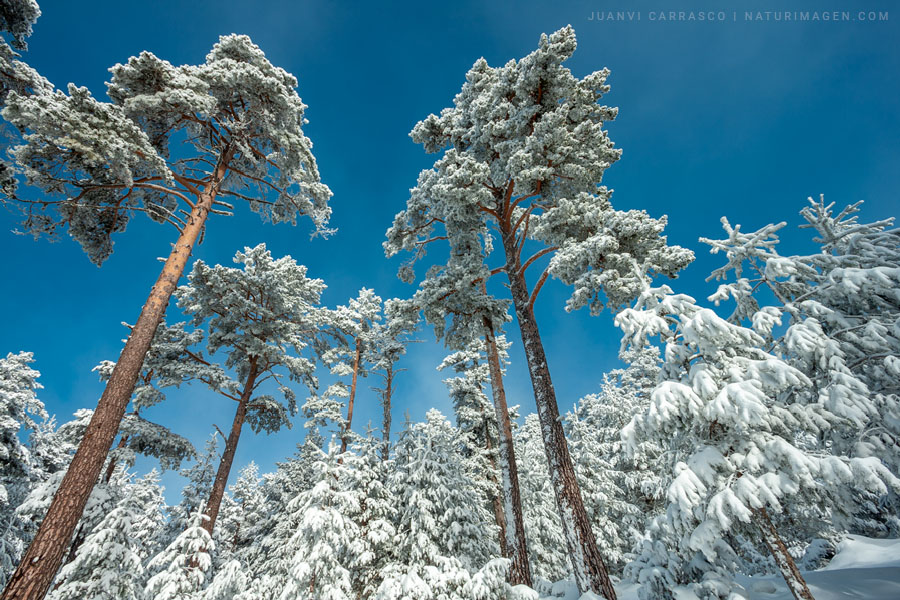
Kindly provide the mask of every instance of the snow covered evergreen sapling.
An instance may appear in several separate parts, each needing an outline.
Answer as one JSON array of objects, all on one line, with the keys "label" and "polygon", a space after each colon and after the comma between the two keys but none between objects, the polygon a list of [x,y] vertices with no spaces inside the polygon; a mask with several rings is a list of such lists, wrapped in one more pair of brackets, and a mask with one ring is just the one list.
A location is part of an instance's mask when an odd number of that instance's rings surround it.
[{"label": "snow covered evergreen sapling", "polygon": [[[443,380],[449,391],[456,415],[457,425],[463,437],[464,456],[470,475],[480,490],[478,495],[491,503],[499,533],[499,543],[502,554],[508,558],[506,526],[498,461],[499,431],[493,408],[483,389],[490,378],[488,366],[483,355],[487,345],[481,340],[470,343],[466,350],[449,354],[437,369],[444,369],[452,366],[459,376]],[[501,340],[504,358],[508,344]]]},{"label": "snow covered evergreen sapling", "polygon": [[[775,350],[814,382],[801,401],[820,404],[847,421],[808,442],[820,450],[840,455],[878,458],[896,474],[900,473],[900,454],[896,450],[900,434],[900,335],[897,325],[900,314],[900,236],[891,218],[867,224],[859,221],[860,202],[837,212],[822,199],[811,200],[800,213],[805,222],[801,227],[813,230],[820,251],[806,255],[781,256],[778,251],[778,233],[786,224],[770,225],[746,234],[723,218],[726,240],[700,239],[712,246],[712,252],[724,252],[729,262],[713,272],[709,279],[727,280],[711,298],[718,303],[732,297],[736,308],[731,320],[753,326]],[[888,504],[864,492],[851,501],[861,508],[841,526],[870,535],[896,534],[900,526],[895,513],[900,503],[894,495]]]},{"label": "snow covered evergreen sapling", "polygon": [[562,528],[559,518],[543,446],[541,428],[536,414],[526,415],[523,426],[516,432],[515,439],[525,529],[528,537],[529,556],[532,571],[535,577],[535,589],[541,588],[541,579],[552,582],[568,578],[572,573]]},{"label": "snow covered evergreen sapling", "polygon": [[[835,511],[846,510],[842,503],[850,484],[879,495],[900,484],[877,460],[833,456],[809,451],[797,442],[806,436],[820,435],[843,421],[822,405],[797,402],[798,393],[813,384],[802,372],[763,349],[765,340],[754,331],[723,320],[711,310],[697,306],[692,298],[663,287],[646,289],[633,308],[624,310],[615,319],[626,335],[623,343],[641,347],[649,337],[659,335],[666,341],[664,380],[652,393],[650,406],[622,431],[628,448],[642,438],[656,439],[677,460],[667,495],[669,504],[665,518],[654,524],[669,546],[683,557],[683,572],[697,582],[697,591],[704,597],[727,598],[731,577],[737,561],[733,541],[738,533],[764,541],[795,598],[812,598],[773,521],[786,509],[826,503]],[[649,578],[643,592],[647,598],[669,598],[669,577],[659,577],[658,550],[651,543],[644,559]]]},{"label": "snow covered evergreen sapling", "polygon": [[142,503],[143,497],[133,494],[126,494],[104,518],[79,547],[73,560],[63,567],[58,576],[59,585],[48,596],[49,600],[80,600],[86,598],[101,600],[143,600],[144,569],[139,545],[150,541],[138,535],[137,526],[146,508]]},{"label": "snow covered evergreen sapling", "polygon": [[669,465],[660,460],[664,450],[656,441],[642,440],[629,454],[624,452],[620,433],[635,414],[643,413],[649,405],[651,392],[659,376],[659,350],[653,347],[624,351],[620,357],[629,367],[605,373],[600,392],[583,397],[573,411],[566,416],[566,427],[586,507],[594,526],[605,534],[597,540],[601,551],[615,573],[620,575],[626,557],[643,534],[646,519],[664,511],[665,490],[671,477],[666,475]]},{"label": "snow covered evergreen sapling", "polygon": [[0,531],[0,585],[4,585],[21,557],[28,538],[28,525],[15,511],[36,485],[44,480],[47,474],[35,460],[30,449],[22,440],[23,430],[38,430],[40,423],[48,418],[44,405],[37,397],[37,390],[43,388],[37,380],[40,373],[30,366],[34,360],[31,352],[19,352],[0,359]]},{"label": "snow covered evergreen sapling", "polygon": [[148,580],[144,593],[148,600],[200,600],[202,590],[207,579],[206,574],[211,566],[210,552],[214,549],[214,544],[206,529],[202,525],[202,521],[207,518],[201,508],[192,516],[190,525],[165,549],[154,557],[149,564],[150,569],[163,569]]},{"label": "snow covered evergreen sapling", "polygon": [[394,561],[383,569],[383,580],[375,597],[380,600],[436,600],[444,598],[459,600],[472,596],[472,587],[478,587],[481,598],[498,599],[505,596],[508,561],[504,559],[491,560],[486,539],[490,517],[471,503],[475,487],[463,469],[458,433],[438,411],[433,409],[427,414],[425,423],[410,425],[400,434],[395,452],[394,469],[390,477],[391,491],[399,509],[397,514]]}]

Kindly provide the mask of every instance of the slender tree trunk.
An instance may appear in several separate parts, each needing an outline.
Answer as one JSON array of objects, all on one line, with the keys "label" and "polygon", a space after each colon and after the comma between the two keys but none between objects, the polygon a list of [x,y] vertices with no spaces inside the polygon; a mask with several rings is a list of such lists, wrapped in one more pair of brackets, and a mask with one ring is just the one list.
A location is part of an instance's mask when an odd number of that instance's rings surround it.
[{"label": "slender tree trunk", "polygon": [[209,518],[203,521],[202,527],[212,536],[215,524],[221,505],[227,483],[233,463],[243,424],[245,420],[249,401],[255,386],[258,371],[257,358],[253,356],[250,360],[249,373],[239,400],[232,427],[226,442],[223,454],[219,464],[214,482],[205,509],[205,515]]},{"label": "slender tree trunk", "polygon": [[[111,458],[108,465],[105,473],[103,477],[103,483],[109,483],[113,474],[118,461],[114,458]],[[117,445],[117,449],[122,449],[126,446],[128,439],[128,435],[122,435]]]},{"label": "slender tree trunk", "polygon": [[359,368],[360,368],[362,349],[362,342],[359,336],[356,337],[356,347],[354,360],[350,394],[348,400],[348,410],[347,417],[341,444],[341,453],[346,452],[348,444],[348,434],[351,428],[355,398],[356,394]]},{"label": "slender tree trunk", "polygon": [[754,512],[757,518],[757,524],[762,532],[763,538],[792,594],[796,600],[815,600],[812,595],[802,575],[793,558],[789,553],[786,546],[778,534],[776,529],[765,509],[760,509]]},{"label": "slender tree trunk", "polygon": [[583,502],[561,422],[557,402],[536,320],[531,305],[529,292],[525,281],[516,247],[515,231],[506,230],[501,226],[501,237],[505,252],[507,273],[530,375],[550,473],[563,530],[578,589],[582,593],[593,591],[609,600],[617,599],[604,562],[598,548]]},{"label": "slender tree trunk", "polygon": [[504,555],[511,560],[510,581],[512,585],[523,584],[532,587],[532,580],[527,548],[514,447],[499,355],[492,323],[486,316],[484,322],[488,361],[493,400],[499,435],[499,453],[501,477],[501,495],[503,506],[505,545]]},{"label": "slender tree trunk", "polygon": [[386,368],[385,379],[385,387],[382,398],[383,410],[383,437],[382,460],[386,462],[389,458],[390,446],[390,434],[392,418],[391,409],[394,371],[393,364],[389,363]]},{"label": "slender tree trunk", "polygon": [[507,541],[507,528],[506,519],[504,515],[504,504],[501,498],[502,492],[502,483],[497,479],[498,465],[493,450],[493,446],[488,425],[488,417],[482,409],[481,416],[485,423],[485,449],[487,450],[490,469],[490,482],[493,486],[493,493],[491,499],[495,520],[499,530],[499,540],[501,555],[505,557],[509,557]]},{"label": "slender tree trunk", "polygon": [[157,328],[164,316],[170,298],[176,287],[195,244],[202,231],[220,184],[224,178],[233,151],[226,149],[219,161],[209,184],[198,197],[189,217],[160,274],[122,351],[74,457],[32,542],[1,596],[0,600],[42,600],[50,587],[92,490],[100,477],[104,462],[115,438]]}]

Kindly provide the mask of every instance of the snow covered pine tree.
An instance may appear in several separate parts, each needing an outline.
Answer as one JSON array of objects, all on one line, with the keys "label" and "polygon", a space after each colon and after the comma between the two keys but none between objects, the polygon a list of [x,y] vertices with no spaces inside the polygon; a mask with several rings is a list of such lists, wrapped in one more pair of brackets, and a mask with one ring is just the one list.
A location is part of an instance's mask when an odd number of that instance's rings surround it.
[{"label": "snow covered pine tree", "polygon": [[[390,257],[404,249],[420,257],[428,243],[446,239],[451,249],[448,265],[430,268],[427,279],[433,287],[445,285],[444,294],[459,294],[461,302],[477,302],[467,312],[486,309],[471,290],[495,274],[506,272],[532,382],[559,512],[579,591],[600,593],[611,600],[616,597],[584,508],[564,434],[547,361],[533,309],[535,299],[550,274],[576,287],[568,308],[590,305],[593,313],[603,309],[603,293],[609,306],[618,306],[633,299],[649,272],[673,275],[690,261],[693,253],[667,245],[661,233],[665,223],[639,211],[614,211],[609,201],[611,192],[599,184],[606,168],[620,157],[602,125],[618,112],[597,102],[608,89],[606,69],[578,79],[561,64],[573,54],[577,43],[571,26],[541,39],[537,50],[524,58],[494,69],[482,58],[471,68],[453,106],[416,124],[410,136],[429,152],[445,151],[433,168],[422,172],[406,206],[387,233],[386,252]],[[524,279],[528,268],[550,253],[556,253],[531,290]],[[493,249],[492,231],[501,241],[505,263],[492,269],[484,262]],[[545,246],[525,260],[523,250],[537,242]],[[402,267],[400,277],[410,281],[414,278],[411,265]]]},{"label": "snow covered pine tree", "polygon": [[[271,64],[247,36],[232,35],[220,37],[202,65],[176,67],[146,51],[111,69],[110,103],[95,100],[87,89],[70,85],[66,92],[25,95],[10,91],[2,116],[24,133],[24,144],[14,149],[15,160],[30,184],[40,187],[48,197],[26,206],[25,229],[34,235],[51,234],[66,226],[94,263],[101,264],[112,252],[112,235],[124,230],[131,215],[142,211],[157,222],[171,224],[178,232],[178,238],[120,356],[73,462],[28,552],[4,592],[2,600],[39,600],[47,591],[116,434],[146,354],[187,261],[211,213],[227,213],[232,208],[223,198],[245,200],[252,210],[275,222],[295,223],[298,215],[310,216],[319,232],[327,232],[329,188],[321,183],[309,141],[302,133],[305,106],[295,91],[296,78]],[[170,152],[170,145],[180,145],[185,133],[195,153],[183,159],[184,151]]]},{"label": "snow covered pine tree", "polygon": [[[284,426],[290,427],[289,417],[296,413],[296,394],[287,381],[301,382],[313,390],[317,384],[314,374],[317,353],[323,347],[320,340],[325,311],[318,306],[325,286],[322,280],[307,278],[307,268],[290,257],[274,259],[264,244],[235,253],[234,261],[243,268],[232,268],[219,265],[211,267],[198,260],[188,277],[189,283],[175,291],[179,306],[190,316],[192,325],[207,330],[208,358],[204,358],[202,351],[185,346],[165,373],[180,365],[182,379],[196,379],[237,404],[234,418],[208,499],[203,527],[212,535],[245,420],[256,431],[276,432]],[[260,386],[268,380],[274,380],[283,401],[270,394],[260,392]],[[224,367],[215,364],[213,357],[220,352],[224,354]]]}]

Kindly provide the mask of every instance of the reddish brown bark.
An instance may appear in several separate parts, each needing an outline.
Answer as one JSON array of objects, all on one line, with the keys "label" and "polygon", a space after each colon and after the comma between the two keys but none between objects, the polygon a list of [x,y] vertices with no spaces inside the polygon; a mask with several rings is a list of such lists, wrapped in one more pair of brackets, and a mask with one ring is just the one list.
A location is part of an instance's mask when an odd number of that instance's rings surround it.
[{"label": "reddish brown bark", "polygon": [[227,483],[233,463],[237,447],[247,412],[249,401],[255,387],[258,374],[258,368],[257,357],[251,357],[249,373],[239,400],[231,430],[228,437],[204,513],[209,518],[203,521],[202,527],[212,536],[215,524],[221,505]]},{"label": "reddish brown bark", "polygon": [[758,525],[762,533],[763,538],[791,592],[796,600],[814,600],[805,580],[783,541],[780,537],[766,510],[760,509],[755,512]]},{"label": "reddish brown bark", "polygon": [[[507,526],[501,497],[503,488],[501,481],[497,480],[495,474],[498,470],[498,466],[493,451],[493,445],[490,432],[485,430],[485,446],[488,455],[490,467],[490,481],[494,487],[493,493],[491,497],[492,506],[494,513],[494,518],[499,530],[499,540],[501,555],[505,557],[509,557],[507,543]],[[482,412],[482,418],[487,422],[488,417]]]},{"label": "reddish brown bark", "polygon": [[558,406],[544,350],[521,265],[515,232],[507,220],[501,219],[499,225],[506,258],[506,270],[534,392],[536,405],[552,482],[577,586],[581,594],[590,591],[600,594],[608,600],[616,600],[616,595],[604,562],[597,547],[596,540],[586,513],[560,418]]},{"label": "reddish brown bark", "polygon": [[188,219],[161,272],[122,351],[74,457],[28,550],[6,586],[0,600],[42,600],[50,587],[92,490],[99,478],[105,461],[117,433],[157,328],[164,316],[170,297],[176,288],[194,246],[202,231],[219,187],[226,174],[232,150],[225,150],[206,188],[200,193]]},{"label": "reddish brown bark", "polygon": [[[103,478],[103,483],[109,483],[117,465],[118,461],[113,456],[110,460]],[[117,445],[117,449],[122,449],[126,446],[128,439],[128,435],[122,435]]]},{"label": "reddish brown bark", "polygon": [[350,394],[348,400],[348,412],[341,443],[341,453],[346,452],[348,444],[348,433],[351,427],[358,379],[358,375],[361,362],[362,346],[362,341],[358,336],[356,339],[356,346],[352,377]]},{"label": "reddish brown bark", "polygon": [[532,581],[526,541],[512,431],[503,382],[501,366],[493,328],[491,321],[485,317],[484,322],[486,344],[493,400],[499,435],[499,449],[500,467],[502,478],[498,500],[502,499],[501,513],[503,520],[502,533],[504,537],[503,547],[504,555],[511,560],[510,581],[512,585],[523,584],[532,587]]}]

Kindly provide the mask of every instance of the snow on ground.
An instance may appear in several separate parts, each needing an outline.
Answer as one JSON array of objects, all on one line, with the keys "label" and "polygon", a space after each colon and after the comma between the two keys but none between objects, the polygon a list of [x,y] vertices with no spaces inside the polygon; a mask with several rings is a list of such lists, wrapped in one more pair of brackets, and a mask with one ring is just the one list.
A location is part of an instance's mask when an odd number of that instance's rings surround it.
[{"label": "snow on ground", "polygon": [[[880,540],[851,535],[839,545],[837,554],[827,566],[817,571],[803,572],[815,600],[900,600],[900,539]],[[781,576],[750,577],[739,575],[736,580],[744,588],[748,600],[794,600]],[[579,600],[577,590],[572,582],[558,582],[554,586],[552,595],[541,597],[541,600]],[[616,586],[618,600],[638,600],[637,584],[623,583]],[[675,590],[677,600],[698,600],[688,587],[680,587]],[[580,600],[599,600],[599,596],[584,594]]]}]

